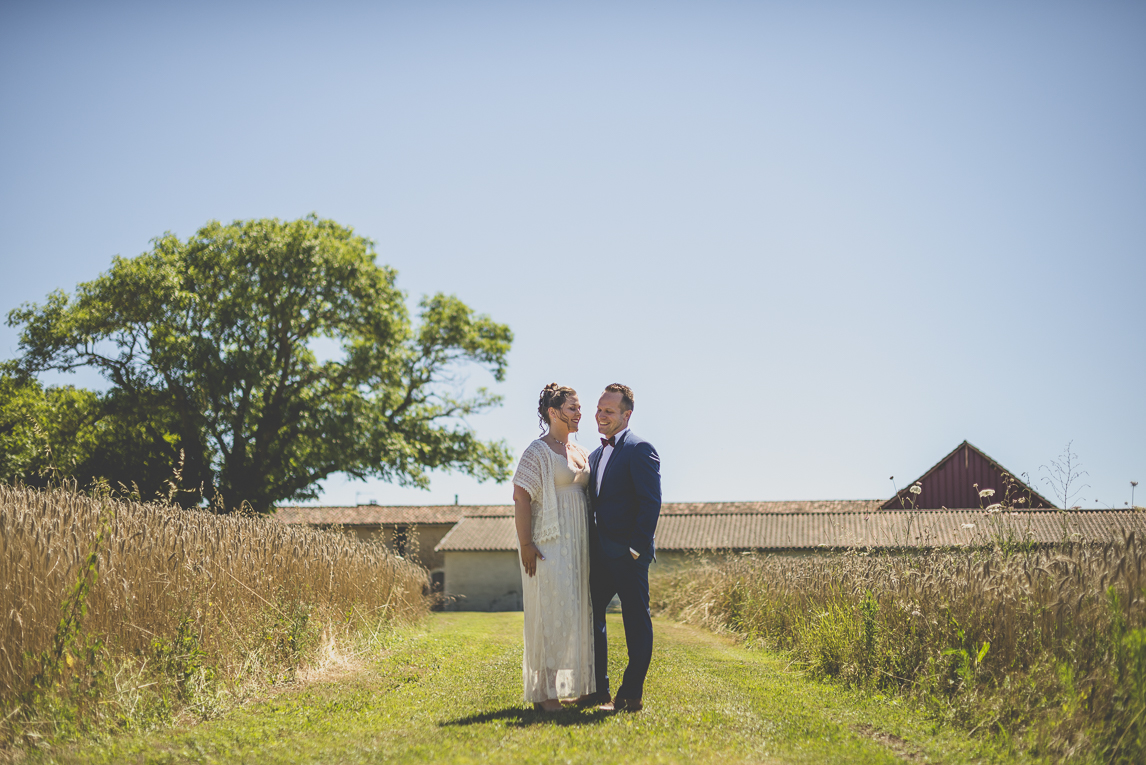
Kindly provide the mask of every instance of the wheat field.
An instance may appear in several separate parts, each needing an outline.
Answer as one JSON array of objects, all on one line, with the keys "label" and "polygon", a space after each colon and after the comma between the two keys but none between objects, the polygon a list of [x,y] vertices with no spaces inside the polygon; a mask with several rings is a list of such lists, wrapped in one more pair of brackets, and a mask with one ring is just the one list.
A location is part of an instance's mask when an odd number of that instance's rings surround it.
[{"label": "wheat field", "polygon": [[835,678],[860,687],[905,694],[924,704],[936,718],[979,735],[999,736],[1023,752],[1057,761],[1142,762],[1146,757],[1146,576],[1143,544],[1131,532],[1117,543],[1013,551],[990,547],[897,554],[870,552],[806,556],[758,555],[709,555],[688,568],[652,580],[653,613],[739,635],[747,641],[786,651],[813,676]]},{"label": "wheat field", "polygon": [[384,546],[313,528],[285,525],[267,518],[226,515],[82,494],[63,489],[45,491],[0,485],[0,678],[0,743],[59,740],[93,728],[149,724],[182,713],[212,714],[253,688],[284,679],[360,629],[420,618],[427,610],[425,569],[391,554]]}]

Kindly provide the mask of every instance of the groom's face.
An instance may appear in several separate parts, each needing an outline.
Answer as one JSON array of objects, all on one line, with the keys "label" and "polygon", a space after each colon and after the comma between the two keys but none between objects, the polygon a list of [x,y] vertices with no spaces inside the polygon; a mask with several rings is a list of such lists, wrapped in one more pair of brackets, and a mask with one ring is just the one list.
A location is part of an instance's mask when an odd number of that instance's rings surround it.
[{"label": "groom's face", "polygon": [[596,418],[599,432],[608,439],[626,427],[633,410],[624,409],[622,393],[607,391],[601,397],[597,405]]}]

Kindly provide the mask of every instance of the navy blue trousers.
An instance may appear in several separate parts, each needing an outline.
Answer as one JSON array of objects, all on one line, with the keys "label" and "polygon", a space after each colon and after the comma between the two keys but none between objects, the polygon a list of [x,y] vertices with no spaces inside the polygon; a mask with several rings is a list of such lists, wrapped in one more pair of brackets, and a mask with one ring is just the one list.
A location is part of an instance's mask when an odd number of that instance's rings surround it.
[{"label": "navy blue trousers", "polygon": [[[615,594],[620,600],[628,653],[628,662],[620,686],[614,694],[616,698],[639,699],[643,698],[643,687],[652,656],[653,634],[649,605],[648,571],[652,560],[651,550],[634,560],[625,547],[622,556],[614,557],[605,554],[600,544],[594,544],[591,548],[590,589],[593,611],[596,691],[608,692],[610,687],[607,670],[608,660],[608,646],[605,616],[607,607]],[[606,542],[605,546],[612,548],[615,544]]]}]

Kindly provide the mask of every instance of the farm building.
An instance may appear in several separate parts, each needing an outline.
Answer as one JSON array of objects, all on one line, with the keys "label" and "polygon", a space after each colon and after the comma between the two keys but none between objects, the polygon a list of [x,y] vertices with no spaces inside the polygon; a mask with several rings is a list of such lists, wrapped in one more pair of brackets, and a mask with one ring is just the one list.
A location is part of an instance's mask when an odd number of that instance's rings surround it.
[{"label": "farm building", "polygon": [[436,587],[440,589],[444,576],[444,556],[434,549],[451,528],[466,514],[493,514],[512,515],[513,506],[386,506],[370,504],[350,507],[308,507],[288,506],[277,508],[275,518],[287,524],[307,524],[325,528],[338,528],[363,539],[380,537],[389,549],[402,557],[415,557],[429,570]]},{"label": "farm building", "polygon": [[991,500],[983,503],[1000,502],[1009,490],[1012,499],[1032,509],[1054,509],[1053,504],[1012,473],[967,441],[963,442],[915,481],[923,490],[915,498],[910,492],[911,483],[898,491],[896,495],[883,504],[880,508],[889,510],[918,509],[974,508],[981,507],[979,491],[990,490],[995,492]]},{"label": "farm building", "polygon": [[[1001,539],[1044,545],[1064,541],[1095,541],[1111,539],[1131,530],[1146,534],[1146,513],[1115,511],[1056,511],[1051,503],[966,440],[919,478],[920,493],[912,495],[909,483],[891,499],[712,503],[663,503],[656,536],[657,560],[653,569],[663,571],[684,564],[691,556],[704,551],[764,552],[772,554],[805,555],[856,548],[899,550],[984,544]],[[418,558],[430,571],[437,588],[444,591],[452,608],[467,610],[516,610],[521,608],[521,583],[512,505],[480,506],[391,506],[365,505],[354,507],[282,507],[275,516],[283,522],[342,528],[361,537],[380,536],[395,553]],[[988,512],[982,507],[1005,497],[1009,486],[1012,500],[1022,496],[1023,512]],[[979,490],[992,488],[996,495],[980,503]]]},{"label": "farm building", "polygon": [[[757,506],[753,511],[714,512],[700,504],[693,512],[663,512],[657,530],[657,559],[650,570],[651,575],[684,565],[696,554],[707,552],[759,552],[784,555],[812,555],[848,549],[904,550],[979,545],[1005,541],[1043,546],[1066,541],[1077,542],[1115,539],[1130,531],[1146,535],[1146,513],[1119,511],[1031,511],[1000,513],[981,510],[943,510],[924,512],[878,510],[830,512],[762,512],[758,506],[772,503],[743,503]],[[504,515],[463,516],[436,548],[444,557],[445,593],[458,610],[517,610],[521,608],[521,579],[513,517]]]},{"label": "farm building", "polygon": [[[496,508],[498,513],[466,513],[435,548],[444,561],[444,591],[456,607],[468,610],[520,610],[522,596],[516,532],[511,505]],[[654,565],[662,569],[682,562],[690,550],[737,547],[729,542],[736,541],[753,518],[787,513],[846,515],[874,511],[880,501],[860,501],[704,503],[663,503],[657,534],[658,560]],[[685,519],[699,519],[726,518],[732,521],[715,534],[709,527],[703,527],[707,533],[688,540],[673,532],[683,528],[686,537],[691,531]],[[694,546],[695,541],[703,542],[702,546]]]}]

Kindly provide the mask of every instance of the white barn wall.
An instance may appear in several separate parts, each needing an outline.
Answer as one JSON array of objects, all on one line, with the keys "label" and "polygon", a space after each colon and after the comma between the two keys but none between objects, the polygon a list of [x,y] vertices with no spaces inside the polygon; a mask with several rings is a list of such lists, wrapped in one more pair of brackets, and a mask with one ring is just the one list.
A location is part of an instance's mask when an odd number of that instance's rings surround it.
[{"label": "white barn wall", "polygon": [[516,551],[487,551],[471,552],[447,551],[444,556],[446,610],[467,611],[519,611],[523,608],[520,565]]},{"label": "white barn wall", "polygon": [[[447,596],[446,610],[463,611],[500,611],[521,610],[523,605],[520,566],[517,551],[447,551],[444,555],[444,591]],[[657,553],[657,560],[650,566],[650,576],[673,573],[698,561],[696,553],[672,550]]]}]

